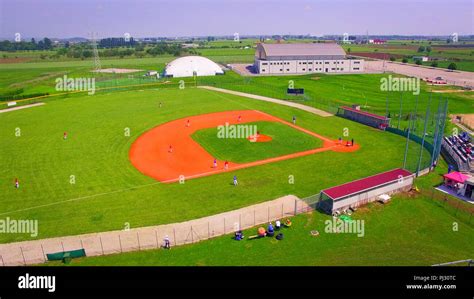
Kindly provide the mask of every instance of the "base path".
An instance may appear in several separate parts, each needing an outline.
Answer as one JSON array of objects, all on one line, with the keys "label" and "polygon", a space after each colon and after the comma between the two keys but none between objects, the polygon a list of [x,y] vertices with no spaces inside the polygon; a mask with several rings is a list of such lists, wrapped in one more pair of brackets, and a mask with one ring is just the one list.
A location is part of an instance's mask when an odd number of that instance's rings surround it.
[{"label": "base path", "polygon": [[[131,229],[87,234],[12,243],[0,244],[0,266],[13,266],[37,264],[46,262],[46,254],[75,250],[84,249],[87,256],[98,256],[126,252],[160,248],[163,244],[164,237],[168,236],[172,247],[179,245],[194,243],[240,230],[247,229],[264,223],[265,229],[268,222],[310,211],[311,207],[304,201],[292,195],[287,195],[274,200],[223,213],[184,222]],[[229,242],[235,242],[229,238]]]},{"label": "base path", "polygon": [[[178,182],[181,177],[186,180],[235,170],[299,157],[330,150],[341,152],[348,152],[357,150],[359,145],[348,146],[290,123],[268,114],[254,110],[240,110],[238,111],[229,111],[206,114],[175,120],[158,126],[144,133],[132,144],[129,155],[132,164],[142,173],[164,183]],[[217,161],[218,168],[213,165],[214,157],[199,144],[193,140],[191,135],[198,130],[217,127],[224,124],[235,125],[259,121],[279,122],[324,141],[322,147],[267,159],[241,164],[229,161],[228,169],[224,169],[224,161]]]},{"label": "base path", "polygon": [[283,100],[262,96],[246,93],[230,90],[219,88],[208,86],[197,86],[200,88],[235,95],[254,99],[274,103],[291,107],[306,111],[320,116],[325,117],[333,116],[333,114],[327,112],[322,110],[318,109],[305,105],[291,102]]}]

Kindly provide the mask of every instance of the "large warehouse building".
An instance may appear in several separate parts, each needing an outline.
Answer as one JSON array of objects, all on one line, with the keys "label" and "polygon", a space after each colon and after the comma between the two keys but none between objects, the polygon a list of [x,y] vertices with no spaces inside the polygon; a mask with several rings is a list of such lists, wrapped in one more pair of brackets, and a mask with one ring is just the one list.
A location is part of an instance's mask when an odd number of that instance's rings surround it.
[{"label": "large warehouse building", "polygon": [[254,67],[258,74],[293,74],[316,73],[338,73],[361,72],[364,70],[364,61],[356,59],[348,59],[345,52],[341,46],[335,43],[304,43],[282,44],[269,44],[261,43],[257,45]]}]

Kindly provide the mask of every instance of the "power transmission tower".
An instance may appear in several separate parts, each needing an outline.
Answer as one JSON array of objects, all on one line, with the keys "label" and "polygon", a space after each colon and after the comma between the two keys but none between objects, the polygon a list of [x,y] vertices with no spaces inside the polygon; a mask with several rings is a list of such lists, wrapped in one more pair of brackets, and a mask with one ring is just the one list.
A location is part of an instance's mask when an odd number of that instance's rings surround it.
[{"label": "power transmission tower", "polygon": [[99,55],[97,47],[97,38],[98,34],[93,32],[91,34],[91,43],[93,48],[94,62],[94,71],[96,72],[100,72],[101,68],[100,58]]}]

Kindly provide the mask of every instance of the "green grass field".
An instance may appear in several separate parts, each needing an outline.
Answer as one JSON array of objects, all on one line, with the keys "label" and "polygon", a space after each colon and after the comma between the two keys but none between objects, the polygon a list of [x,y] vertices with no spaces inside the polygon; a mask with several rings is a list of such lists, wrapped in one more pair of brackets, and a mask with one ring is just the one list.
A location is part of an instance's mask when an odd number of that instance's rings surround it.
[{"label": "green grass field", "polygon": [[[382,266],[427,266],[444,262],[471,258],[474,251],[474,246],[471,241],[474,237],[474,226],[447,212],[444,207],[438,205],[429,198],[420,195],[416,197],[408,197],[402,194],[394,197],[391,203],[384,205],[373,203],[355,213],[351,218],[364,221],[364,235],[327,233],[325,222],[333,217],[316,212],[296,216],[292,218],[293,225],[290,229],[283,228],[284,240],[278,241],[274,238],[251,240],[245,239],[239,242],[232,239],[231,234],[196,244],[174,247],[170,250],[158,249],[96,257],[83,258],[72,261],[71,266],[111,266],[115,265],[138,266],[265,266],[298,266]],[[438,173],[418,179],[427,183],[432,179],[439,180]],[[244,231],[245,236],[255,235],[256,228]],[[311,230],[318,230],[320,235],[316,237],[310,235]],[[54,262],[47,265],[59,266],[64,264],[59,262]],[[453,223],[459,224],[458,231],[453,230]]]},{"label": "green grass field", "polygon": [[[0,114],[0,208],[0,216],[40,220],[40,238],[122,229],[127,222],[133,227],[169,223],[202,217],[291,194],[301,197],[309,196],[324,188],[402,166],[406,139],[336,117],[325,118],[287,107],[193,88],[177,89],[164,88],[99,94],[92,96],[79,96],[51,101],[44,106]],[[256,109],[283,119],[290,119],[295,114],[300,126],[336,140],[346,129],[362,148],[354,153],[327,152],[236,171],[242,188],[236,189],[229,185],[233,176],[222,174],[190,180],[183,184],[160,184],[137,171],[128,160],[128,152],[133,141],[145,131],[164,122],[192,115],[238,109]],[[419,145],[411,142],[408,166],[416,166]],[[26,240],[25,235],[1,234],[0,242]],[[18,190],[13,187],[14,178],[19,178],[21,186]],[[296,183],[290,186],[287,179],[289,175],[294,175]],[[62,139],[63,131],[70,133],[67,142]],[[426,151],[423,164],[429,163],[429,155]],[[131,133],[130,137],[123,135],[128,127]],[[17,128],[21,130],[21,137],[16,136]],[[70,184],[71,176],[75,177],[75,184]],[[158,102],[164,103],[160,110]]]},{"label": "green grass field", "polygon": [[[341,105],[361,104],[363,109],[380,114],[391,113],[393,126],[403,129],[407,126],[406,112],[414,110],[416,96],[403,93],[402,117],[398,118],[401,93],[388,93],[380,92],[380,81],[385,75],[322,75],[243,78],[230,71],[223,76],[199,78],[198,82],[186,79],[186,89],[177,89],[177,79],[171,79],[171,84],[157,85],[126,90],[121,88],[99,91],[95,95],[75,94],[44,99],[44,106],[0,114],[0,218],[39,219],[39,238],[53,237],[122,229],[129,223],[131,228],[185,221],[239,208],[290,194],[303,198],[317,193],[322,189],[402,166],[406,143],[404,138],[337,117],[324,118],[290,107],[194,88],[195,85],[210,85],[287,100],[330,111]],[[170,251],[148,251],[74,261],[74,265],[363,265],[424,265],[467,257],[472,251],[473,226],[462,222],[460,232],[451,232],[452,222],[460,220],[425,197],[420,196],[415,199],[399,196],[388,206],[373,205],[368,209],[361,209],[354,217],[367,220],[366,237],[328,234],[316,238],[307,236],[310,229],[321,230],[326,216],[316,212],[295,217],[295,225],[282,242],[268,239],[251,242],[233,242],[226,236],[198,244],[176,248]],[[161,184],[137,171],[128,159],[129,147],[142,133],[160,124],[187,116],[238,109],[256,109],[288,121],[295,115],[301,127],[334,139],[348,132],[362,148],[352,153],[325,152],[187,181],[183,184]],[[321,141],[282,124],[257,122],[260,133],[274,137],[271,143],[251,143],[246,140],[216,140],[213,129],[197,132],[193,137],[217,158],[240,162],[248,162],[321,146]],[[66,74],[71,77],[91,77],[92,61],[36,61],[0,65],[0,93],[21,88],[21,94],[56,93],[54,80]],[[173,56],[160,56],[140,58],[102,59],[102,67],[135,68],[146,70],[161,70]],[[433,95],[430,116],[435,113],[440,96],[449,98],[449,113],[474,113],[474,100],[472,92]],[[217,62],[250,62],[253,58],[253,49],[227,48],[206,48],[197,50]],[[97,87],[112,87],[117,85],[144,83],[139,72],[132,80],[126,75],[96,75]],[[408,145],[407,169],[414,171],[419,161],[420,145],[410,141]],[[441,181],[439,175],[430,175],[417,181],[418,186],[427,190]],[[296,88],[305,88],[306,97],[288,97],[285,92],[291,79]],[[28,240],[30,235],[0,234],[0,243]],[[429,100],[429,87],[422,83],[419,107],[426,106]],[[422,150],[422,167],[431,164],[428,151]],[[234,174],[239,175],[239,189],[230,184]],[[20,179],[20,190],[13,187],[14,178]],[[294,175],[295,184],[288,184],[288,175]],[[67,140],[61,139],[65,130],[70,135]],[[354,249],[362,254],[353,255]]]},{"label": "green grass field", "polygon": [[207,150],[212,155],[218,159],[222,160],[226,160],[237,163],[242,163],[251,162],[284,155],[303,151],[321,147],[323,141],[310,135],[292,128],[284,124],[276,122],[256,122],[252,123],[245,123],[244,125],[257,127],[254,131],[269,136],[273,139],[269,142],[251,142],[246,138],[218,138],[218,128],[199,130],[192,135],[192,138]]}]

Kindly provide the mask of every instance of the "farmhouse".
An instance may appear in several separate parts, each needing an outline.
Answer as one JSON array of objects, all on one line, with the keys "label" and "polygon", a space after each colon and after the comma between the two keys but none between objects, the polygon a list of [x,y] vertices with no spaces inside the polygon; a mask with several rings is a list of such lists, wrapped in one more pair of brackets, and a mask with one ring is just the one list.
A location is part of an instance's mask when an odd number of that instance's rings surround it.
[{"label": "farmhouse", "polygon": [[323,190],[320,195],[320,199],[317,208],[330,214],[343,211],[349,208],[354,208],[376,200],[380,195],[393,193],[410,190],[413,184],[414,175],[406,170],[399,168],[361,179],[327,189]]},{"label": "farmhouse", "polygon": [[342,47],[335,43],[304,43],[282,44],[269,44],[261,43],[257,45],[255,56],[254,69],[261,74],[293,74],[316,73],[329,73],[362,72],[364,69],[364,61],[355,59],[347,59],[346,54]]},{"label": "farmhouse", "polygon": [[214,62],[207,58],[198,56],[186,56],[174,60],[167,65],[164,72],[164,77],[181,77],[204,76],[214,76],[220,74],[224,74],[224,72],[220,66]]}]

